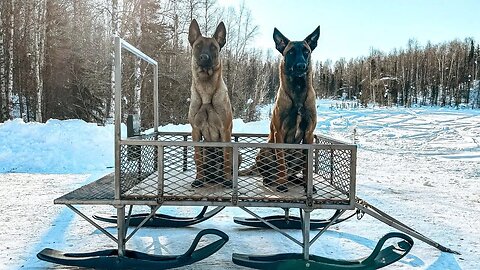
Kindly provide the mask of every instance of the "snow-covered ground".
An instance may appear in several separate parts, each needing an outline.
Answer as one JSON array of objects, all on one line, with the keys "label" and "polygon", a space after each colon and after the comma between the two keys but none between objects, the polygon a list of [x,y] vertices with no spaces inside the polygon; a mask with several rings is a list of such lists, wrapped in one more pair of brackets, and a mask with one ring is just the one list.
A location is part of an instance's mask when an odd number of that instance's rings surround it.
[{"label": "snow-covered ground", "polygon": [[[480,269],[480,126],[480,111],[437,108],[389,108],[343,109],[330,108],[334,101],[318,101],[318,117],[317,132],[346,141],[356,140],[358,144],[357,179],[357,195],[436,241],[461,253],[457,255],[443,253],[417,239],[409,255],[386,269],[424,269],[433,270],[456,269]],[[66,207],[52,204],[54,199],[111,171],[113,164],[113,126],[101,127],[78,120],[59,121],[50,119],[46,124],[30,123],[14,120],[0,124],[0,224],[0,269],[65,269],[65,268],[36,259],[36,253],[46,247],[75,252],[96,250],[115,247],[115,243]],[[198,231],[205,228],[217,228],[226,232],[231,239],[216,255],[183,269],[241,269],[230,261],[232,252],[263,254],[287,252],[301,252],[300,248],[280,234],[267,230],[249,229],[233,223],[232,216],[248,216],[241,209],[228,208],[212,219],[189,228],[173,229],[143,229],[127,244],[127,248],[158,254],[178,254],[184,252]],[[367,255],[382,235],[395,230],[366,215],[362,220],[353,219],[332,227],[312,247],[312,254],[336,258],[353,259]],[[268,108],[263,109],[264,120],[246,124],[237,118],[234,123],[234,132],[268,132]],[[199,207],[167,207],[160,212],[194,216]],[[115,213],[114,207],[85,206],[79,208],[88,215],[96,213]],[[189,126],[167,125],[162,130],[189,130]],[[325,211],[313,211],[315,217],[325,216],[332,213]],[[257,209],[262,213],[282,213],[276,209]],[[115,233],[115,227],[105,224],[110,232]],[[299,239],[301,233],[292,231]]]}]

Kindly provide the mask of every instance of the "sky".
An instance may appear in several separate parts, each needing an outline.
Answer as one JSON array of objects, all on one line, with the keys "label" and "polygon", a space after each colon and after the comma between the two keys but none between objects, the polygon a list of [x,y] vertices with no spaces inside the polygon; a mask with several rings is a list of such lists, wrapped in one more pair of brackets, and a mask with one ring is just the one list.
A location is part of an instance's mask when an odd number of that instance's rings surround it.
[{"label": "sky", "polygon": [[[251,10],[254,21],[259,27],[259,32],[253,44],[265,49],[274,49],[272,37],[273,30],[276,26],[289,40],[302,40],[320,24],[321,30],[319,44],[313,55],[315,59],[322,61],[330,59],[335,61],[343,57],[347,59],[368,55],[372,48],[387,52],[395,48],[405,48],[409,39],[417,39],[420,45],[425,45],[429,40],[433,43],[440,43],[457,39],[463,40],[468,37],[472,37],[476,42],[480,42],[480,1],[475,0],[347,0],[244,0],[247,7]],[[226,6],[239,6],[242,0],[219,0],[220,4]]]}]

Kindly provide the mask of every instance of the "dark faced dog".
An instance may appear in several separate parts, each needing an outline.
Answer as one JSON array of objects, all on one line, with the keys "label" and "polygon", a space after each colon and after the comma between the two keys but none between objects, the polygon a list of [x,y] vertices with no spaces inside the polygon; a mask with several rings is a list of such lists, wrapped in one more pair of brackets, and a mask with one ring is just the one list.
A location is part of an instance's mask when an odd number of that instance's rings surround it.
[{"label": "dark faced dog", "polygon": [[[278,29],[274,29],[273,38],[277,49],[283,56],[279,68],[280,85],[278,90],[270,124],[269,143],[309,144],[313,143],[314,137],[313,133],[316,126],[316,117],[315,92],[312,85],[311,53],[316,48],[321,29],[319,27],[302,41],[291,41],[282,34]],[[302,184],[306,187],[307,173],[306,156],[302,151],[296,150],[274,149],[263,148],[256,157],[256,166],[258,171],[262,176],[265,185],[276,185],[277,191],[288,192],[287,182],[295,180],[296,174],[303,170]]]},{"label": "dark faced dog", "polygon": [[[192,137],[193,141],[197,142],[202,140],[206,142],[230,142],[232,130],[232,110],[226,87],[222,75],[222,63],[220,57],[220,51],[226,42],[226,31],[223,21],[219,24],[212,38],[202,36],[197,21],[193,20],[190,25],[188,39],[192,49],[192,74],[191,97],[188,119],[192,127]],[[213,181],[230,187],[232,185],[231,176],[231,149],[223,149],[223,151],[212,147],[195,147],[196,180],[192,183],[193,187],[202,187],[205,182]],[[218,170],[224,171],[219,177]],[[217,166],[220,162],[221,166]]]}]

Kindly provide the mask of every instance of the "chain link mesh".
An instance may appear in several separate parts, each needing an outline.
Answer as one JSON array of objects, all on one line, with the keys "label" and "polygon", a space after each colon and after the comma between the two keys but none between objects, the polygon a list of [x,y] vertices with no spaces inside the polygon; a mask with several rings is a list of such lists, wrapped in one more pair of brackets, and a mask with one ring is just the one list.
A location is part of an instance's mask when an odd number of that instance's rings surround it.
[{"label": "chain link mesh", "polygon": [[[121,194],[124,194],[125,198],[132,199],[149,199],[157,196],[158,192],[157,191],[158,183],[157,178],[151,176],[157,171],[157,153],[155,145],[121,145],[120,171],[121,185]],[[143,136],[144,140],[152,141],[155,140],[155,135]]]}]

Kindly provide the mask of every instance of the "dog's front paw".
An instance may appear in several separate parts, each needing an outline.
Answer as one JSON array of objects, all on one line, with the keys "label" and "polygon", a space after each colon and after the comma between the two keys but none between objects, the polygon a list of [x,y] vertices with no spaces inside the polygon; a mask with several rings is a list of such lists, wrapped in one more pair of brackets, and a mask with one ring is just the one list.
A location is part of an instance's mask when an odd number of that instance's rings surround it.
[{"label": "dog's front paw", "polygon": [[[317,193],[317,189],[314,184],[312,187],[312,193],[315,194]],[[307,185],[304,185],[305,193],[307,193]]]},{"label": "dog's front paw", "polygon": [[278,192],[282,192],[283,193],[288,192],[288,187],[284,184],[279,184],[276,188],[276,189]]},{"label": "dog's front paw", "polygon": [[227,179],[223,181],[222,184],[224,187],[229,188],[233,188],[233,184],[232,180],[228,179]]},{"label": "dog's front paw", "polygon": [[272,181],[272,180],[268,178],[264,178],[263,181],[263,185],[266,186],[272,186],[274,185],[274,181]]},{"label": "dog's front paw", "polygon": [[290,175],[288,178],[288,181],[293,184],[297,185],[301,185],[305,183],[304,178],[303,180],[303,176],[294,175]]},{"label": "dog's front paw", "polygon": [[204,186],[204,184],[203,180],[199,179],[195,179],[191,184],[192,187],[195,188],[199,188]]}]

